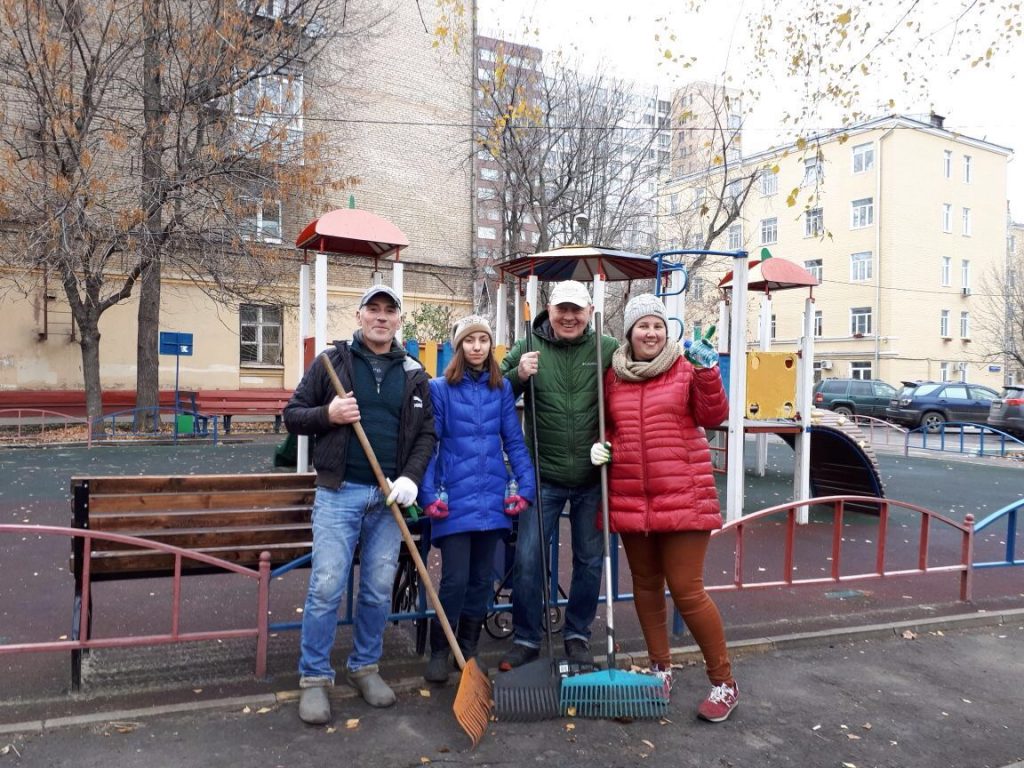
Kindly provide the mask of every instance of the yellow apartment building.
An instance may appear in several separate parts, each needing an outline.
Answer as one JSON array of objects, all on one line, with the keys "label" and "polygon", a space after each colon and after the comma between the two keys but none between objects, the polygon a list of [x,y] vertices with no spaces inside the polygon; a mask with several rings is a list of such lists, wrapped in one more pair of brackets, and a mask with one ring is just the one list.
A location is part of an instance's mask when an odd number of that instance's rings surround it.
[{"label": "yellow apartment building", "polygon": [[[712,246],[718,249],[744,248],[757,260],[762,249],[805,267],[821,281],[814,291],[815,377],[879,378],[894,384],[902,380],[965,380],[999,389],[1008,373],[1005,360],[994,355],[1002,343],[974,319],[1000,297],[980,295],[979,289],[984,277],[1004,269],[1007,262],[1007,166],[1013,150],[947,129],[939,115],[923,120],[895,114],[863,122],[804,142],[742,158],[743,173],[760,168],[760,175],[743,204],[740,217]],[[701,198],[709,177],[706,171],[669,180],[662,191],[661,243],[679,243],[694,229],[695,206],[673,217],[671,199]],[[771,311],[772,350],[793,351],[799,344],[806,290],[773,293]],[[761,299],[750,296],[748,342],[756,344]],[[721,262],[709,266],[701,285],[713,285],[729,265]]]}]

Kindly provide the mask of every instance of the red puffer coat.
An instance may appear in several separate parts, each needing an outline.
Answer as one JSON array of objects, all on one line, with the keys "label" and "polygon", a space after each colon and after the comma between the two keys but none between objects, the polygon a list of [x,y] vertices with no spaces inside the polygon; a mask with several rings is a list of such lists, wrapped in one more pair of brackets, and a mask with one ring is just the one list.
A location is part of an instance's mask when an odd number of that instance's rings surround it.
[{"label": "red puffer coat", "polygon": [[606,375],[607,438],[612,446],[612,461],[609,467],[609,500],[611,529],[618,533],[712,530],[722,525],[708,442],[699,427],[718,426],[728,417],[728,404],[719,369],[697,370],[681,356],[669,370],[657,377],[639,382],[629,382],[619,379],[611,368]]}]

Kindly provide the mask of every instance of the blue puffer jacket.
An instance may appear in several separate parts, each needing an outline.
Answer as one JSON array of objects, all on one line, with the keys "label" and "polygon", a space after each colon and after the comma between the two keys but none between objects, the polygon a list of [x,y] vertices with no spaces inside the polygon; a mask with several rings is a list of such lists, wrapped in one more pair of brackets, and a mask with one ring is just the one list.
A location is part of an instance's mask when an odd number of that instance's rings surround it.
[{"label": "blue puffer jacket", "polygon": [[512,387],[506,379],[497,390],[488,386],[488,373],[477,374],[468,373],[458,385],[450,386],[443,377],[429,381],[438,442],[419,489],[419,504],[425,508],[436,500],[442,489],[448,493],[448,518],[431,521],[432,541],[457,533],[511,528],[511,520],[504,512],[505,491],[509,476],[503,453],[504,449],[519,487],[519,495],[531,502],[537,497],[534,470],[517,415]]}]

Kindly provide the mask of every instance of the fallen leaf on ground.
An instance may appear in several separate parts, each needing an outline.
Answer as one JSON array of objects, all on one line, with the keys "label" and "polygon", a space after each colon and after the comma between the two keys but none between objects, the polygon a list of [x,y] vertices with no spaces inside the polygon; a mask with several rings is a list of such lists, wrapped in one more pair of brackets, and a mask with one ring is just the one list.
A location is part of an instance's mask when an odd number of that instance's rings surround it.
[{"label": "fallen leaf on ground", "polygon": [[574,723],[567,723],[565,726],[565,730],[570,731],[574,730],[576,726],[575,725]]},{"label": "fallen leaf on ground", "polygon": [[431,693],[430,690],[421,688],[420,690],[419,688],[419,693],[421,697],[427,698],[431,697]]},{"label": "fallen leaf on ground", "polygon": [[346,720],[346,729],[354,729],[358,727],[360,722],[358,718],[353,718]]},{"label": "fallen leaf on ground", "polygon": [[336,728],[333,726],[328,726],[325,730],[327,734],[332,734],[336,732]]},{"label": "fallen leaf on ground", "polygon": [[917,638],[917,634],[911,630],[907,629],[901,635],[902,639],[912,640]]},{"label": "fallen leaf on ground", "polygon": [[251,713],[251,708],[247,705],[242,709],[242,713],[247,714]]},{"label": "fallen leaf on ground", "polygon": [[871,730],[872,726],[872,725],[869,721],[868,723],[864,723],[861,727],[866,730]]},{"label": "fallen leaf on ground", "polygon": [[848,739],[853,740],[859,740],[862,738],[858,735],[850,733],[847,734]]},{"label": "fallen leaf on ground", "polygon": [[257,714],[264,714],[268,713],[272,711],[270,707],[268,707],[264,706],[257,710]]},{"label": "fallen leaf on ground", "polygon": [[650,748],[653,749],[655,748],[655,745],[650,741],[646,739],[642,739],[641,741]]}]

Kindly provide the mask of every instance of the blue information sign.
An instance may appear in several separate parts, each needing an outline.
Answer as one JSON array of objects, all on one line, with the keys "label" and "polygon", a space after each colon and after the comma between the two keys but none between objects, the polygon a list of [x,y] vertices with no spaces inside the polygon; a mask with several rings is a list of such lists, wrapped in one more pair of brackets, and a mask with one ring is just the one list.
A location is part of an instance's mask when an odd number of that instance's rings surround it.
[{"label": "blue information sign", "polygon": [[171,332],[159,332],[159,355],[193,356],[193,333]]}]

